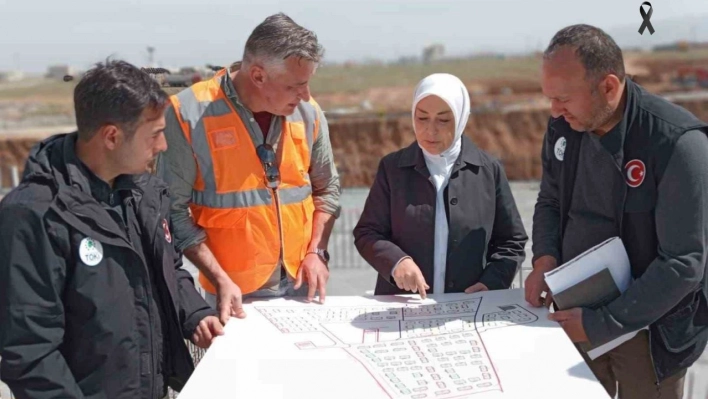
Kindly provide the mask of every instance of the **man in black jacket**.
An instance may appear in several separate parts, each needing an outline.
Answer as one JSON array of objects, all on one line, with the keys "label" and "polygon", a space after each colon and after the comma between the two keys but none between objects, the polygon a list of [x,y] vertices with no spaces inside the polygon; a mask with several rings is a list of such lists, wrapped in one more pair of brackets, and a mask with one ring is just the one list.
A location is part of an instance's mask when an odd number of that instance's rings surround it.
[{"label": "man in black jacket", "polygon": [[612,397],[618,392],[620,398],[682,398],[686,369],[701,356],[708,339],[708,289],[706,267],[708,256],[708,142],[706,124],[684,109],[648,92],[625,76],[622,53],[614,41],[600,29],[585,25],[575,25],[563,29],[555,35],[544,55],[542,74],[542,89],[551,102],[551,114],[542,150],[543,175],[533,221],[533,270],[526,282],[526,300],[536,306],[550,306],[552,298],[544,281],[543,274],[610,237],[620,236],[628,253],[634,282],[618,299],[596,309],[578,308],[555,312],[549,317],[559,322],[574,343],[602,344],[629,332],[646,328],[632,339],[592,361],[586,357],[590,367]]},{"label": "man in black jacket", "polygon": [[110,61],[89,71],[75,88],[74,99],[78,132],[51,137],[34,148],[26,164],[22,183],[0,202],[0,376],[17,398],[163,398],[169,385],[179,391],[194,367],[183,339],[190,339],[201,347],[208,347],[213,337],[224,333],[216,314],[199,295],[188,272],[180,268],[181,258],[172,245],[167,186],[146,171],[158,153],[166,148],[163,113],[168,96],[150,76],[123,61]]}]

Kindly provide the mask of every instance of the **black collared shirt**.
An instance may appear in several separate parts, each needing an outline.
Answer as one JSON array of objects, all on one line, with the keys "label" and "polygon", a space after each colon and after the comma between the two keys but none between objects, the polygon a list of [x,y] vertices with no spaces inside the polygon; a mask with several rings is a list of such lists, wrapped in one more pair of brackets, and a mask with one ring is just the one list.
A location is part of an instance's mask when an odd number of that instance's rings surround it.
[{"label": "black collared shirt", "polygon": [[122,226],[132,244],[139,253],[143,254],[142,247],[140,240],[136,240],[137,236],[132,236],[130,229],[127,229],[128,221],[133,217],[135,212],[131,211],[132,215],[127,212],[134,207],[132,192],[135,186],[129,176],[121,175],[116,178],[112,187],[106,182],[97,176],[81,162],[79,160],[79,165],[82,172],[88,179],[91,195],[105,208],[118,224]]}]

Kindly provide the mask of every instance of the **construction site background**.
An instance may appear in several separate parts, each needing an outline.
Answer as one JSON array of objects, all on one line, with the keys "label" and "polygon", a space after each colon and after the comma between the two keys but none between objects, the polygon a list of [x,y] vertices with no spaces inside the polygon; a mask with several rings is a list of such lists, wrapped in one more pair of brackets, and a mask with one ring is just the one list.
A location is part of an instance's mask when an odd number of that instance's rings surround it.
[{"label": "construction site background", "polygon": [[[312,80],[312,93],[325,112],[329,123],[333,148],[343,187],[367,187],[372,183],[378,163],[382,156],[408,145],[414,141],[409,107],[414,88],[419,79],[433,72],[448,72],[459,76],[467,85],[471,95],[472,114],[465,132],[480,148],[501,159],[510,180],[532,180],[541,178],[540,149],[549,114],[548,101],[541,93],[539,78],[541,54],[531,54],[517,57],[481,56],[465,59],[434,59],[419,63],[322,65]],[[67,82],[54,76],[0,83],[0,190],[13,186],[13,167],[21,173],[28,151],[36,141],[55,133],[72,131],[74,127],[72,92],[76,79]],[[702,119],[708,121],[708,47],[703,44],[679,43],[649,52],[627,51],[625,55],[626,73],[651,92],[661,94],[685,107]],[[208,65],[199,69],[199,75],[189,75],[192,83],[211,76],[218,66]],[[175,93],[186,87],[166,87],[167,92]]]},{"label": "construction site background", "polygon": [[[359,295],[373,288],[375,273],[357,253],[351,232],[358,218],[379,161],[384,155],[408,145],[414,141],[409,108],[415,84],[426,75],[436,72],[447,72],[457,75],[465,82],[472,97],[472,115],[465,132],[479,147],[502,160],[527,230],[532,231],[532,214],[541,174],[540,151],[549,115],[548,102],[541,93],[539,81],[540,54],[513,57],[486,55],[465,59],[445,59],[441,47],[426,48],[423,61],[403,59],[393,64],[359,64],[323,65],[312,80],[312,93],[325,112],[329,123],[331,140],[344,191],[342,195],[343,211],[330,240],[333,270],[329,292],[333,295]],[[0,196],[18,183],[29,151],[37,141],[56,133],[71,132],[75,127],[71,92],[82,73],[66,66],[52,66],[44,77],[30,77],[17,73],[0,73]],[[647,52],[625,50],[625,68],[630,77],[650,91],[662,95],[686,108],[703,120],[708,121],[708,48],[705,44],[681,42]],[[148,70],[173,94],[195,82],[209,77],[217,67],[207,65],[203,67],[186,67],[167,72],[157,69]],[[708,353],[690,370],[685,399],[696,399],[708,397]],[[530,241],[527,245],[527,261],[515,280],[514,287],[520,287],[530,267]],[[6,399],[9,395],[0,382],[0,397]],[[201,351],[194,351],[195,360],[199,359]]]}]

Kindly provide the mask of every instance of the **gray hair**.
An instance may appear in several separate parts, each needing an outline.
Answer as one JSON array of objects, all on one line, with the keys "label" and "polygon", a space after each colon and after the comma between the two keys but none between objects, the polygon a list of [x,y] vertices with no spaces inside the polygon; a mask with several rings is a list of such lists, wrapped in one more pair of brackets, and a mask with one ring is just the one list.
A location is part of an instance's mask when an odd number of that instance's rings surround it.
[{"label": "gray hair", "polygon": [[324,52],[322,46],[319,44],[315,33],[297,24],[289,17],[282,12],[268,17],[253,30],[246,43],[243,58],[243,64],[249,65],[258,60],[267,67],[282,68],[286,59],[292,56],[319,64]]},{"label": "gray hair", "polygon": [[582,24],[578,24],[563,28],[555,34],[543,55],[545,60],[551,58],[558,49],[568,46],[574,49],[576,55],[586,71],[585,79],[595,84],[611,73],[618,77],[622,83],[625,78],[625,72],[622,51],[613,39],[601,29],[593,26]]}]

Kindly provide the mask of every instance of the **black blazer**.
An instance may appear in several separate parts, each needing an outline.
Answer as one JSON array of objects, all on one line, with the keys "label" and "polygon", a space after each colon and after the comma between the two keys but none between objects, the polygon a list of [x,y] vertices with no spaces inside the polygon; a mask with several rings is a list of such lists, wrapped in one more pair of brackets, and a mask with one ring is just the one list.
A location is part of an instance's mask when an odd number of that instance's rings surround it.
[{"label": "black blazer", "polygon": [[[517,270],[525,259],[524,247],[528,239],[502,166],[498,161],[476,147],[470,139],[463,135],[461,152],[444,193],[449,230],[446,270],[445,292],[461,292],[477,282],[482,282],[491,290],[509,288]],[[386,156],[380,161],[375,181],[370,191],[361,217],[353,232],[356,246],[361,256],[379,272],[375,295],[411,294],[398,288],[391,276],[392,269],[403,256],[410,256],[420,268],[432,294],[434,284],[433,247],[434,243],[436,191],[425,162],[424,156],[416,141],[409,146]]]}]

